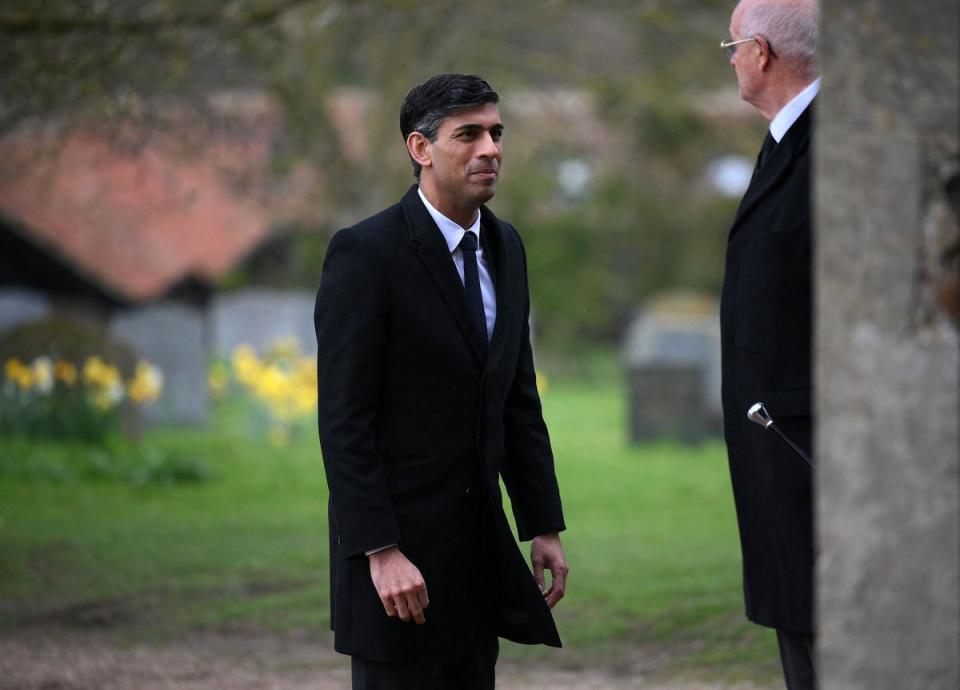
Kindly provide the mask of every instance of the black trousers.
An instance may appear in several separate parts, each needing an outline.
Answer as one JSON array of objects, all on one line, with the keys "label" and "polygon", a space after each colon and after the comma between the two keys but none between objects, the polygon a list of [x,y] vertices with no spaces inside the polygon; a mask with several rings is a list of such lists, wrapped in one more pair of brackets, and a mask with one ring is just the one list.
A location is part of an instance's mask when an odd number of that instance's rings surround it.
[{"label": "black trousers", "polygon": [[816,690],[818,684],[815,665],[814,637],[810,634],[789,632],[777,629],[776,633],[787,690]]},{"label": "black trousers", "polygon": [[352,657],[352,690],[495,690],[495,667],[499,651],[498,637],[492,636],[484,639],[472,647],[431,662],[413,663],[385,663],[368,661]]}]

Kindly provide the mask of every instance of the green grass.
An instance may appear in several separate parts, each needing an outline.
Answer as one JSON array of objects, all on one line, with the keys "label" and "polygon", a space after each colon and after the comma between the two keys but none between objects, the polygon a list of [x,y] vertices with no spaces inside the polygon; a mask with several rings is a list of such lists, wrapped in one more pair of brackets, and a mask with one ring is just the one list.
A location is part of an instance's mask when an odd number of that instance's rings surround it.
[{"label": "green grass", "polygon": [[[124,637],[169,638],[191,629],[323,634],[329,619],[326,532],[326,487],[314,430],[306,427],[289,448],[277,449],[249,433],[244,408],[236,405],[220,409],[210,430],[157,430],[143,440],[166,451],[202,458],[214,474],[207,483],[140,487],[108,482],[53,483],[0,477],[0,631],[29,622],[53,620],[71,625],[101,625]],[[552,650],[503,645],[503,658],[553,661],[573,666],[591,664],[626,665],[638,655],[666,655],[669,672],[707,677],[768,679],[777,672],[772,634],[743,621],[739,548],[723,445],[715,440],[694,448],[666,441],[632,448],[625,441],[624,393],[615,385],[556,383],[544,395],[545,414],[551,429],[568,528],[562,537],[571,567],[568,595],[555,611],[567,650],[559,656]]]},{"label": "green grass", "polygon": [[562,538],[571,569],[567,596],[555,611],[565,644],[585,661],[602,654],[611,664],[628,663],[633,648],[669,649],[675,671],[704,672],[729,678],[774,675],[776,654],[771,634],[744,621],[743,615],[739,546],[725,451],[720,439],[692,447],[669,441],[632,446],[626,442],[625,393],[614,386],[564,386],[548,389],[544,398],[545,415],[550,426],[568,529]]}]

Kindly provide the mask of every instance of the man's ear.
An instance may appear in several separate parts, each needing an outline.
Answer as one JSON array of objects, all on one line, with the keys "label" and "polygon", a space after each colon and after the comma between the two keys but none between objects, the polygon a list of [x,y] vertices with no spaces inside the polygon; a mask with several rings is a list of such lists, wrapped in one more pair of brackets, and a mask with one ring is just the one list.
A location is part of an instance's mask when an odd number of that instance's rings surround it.
[{"label": "man's ear", "polygon": [[417,131],[412,131],[407,138],[406,143],[409,154],[413,160],[422,167],[430,167],[432,164],[432,160],[429,140],[421,133]]},{"label": "man's ear", "polygon": [[759,71],[764,71],[770,67],[774,56],[769,43],[764,37],[759,35],[755,37],[755,42],[758,48],[757,60]]}]

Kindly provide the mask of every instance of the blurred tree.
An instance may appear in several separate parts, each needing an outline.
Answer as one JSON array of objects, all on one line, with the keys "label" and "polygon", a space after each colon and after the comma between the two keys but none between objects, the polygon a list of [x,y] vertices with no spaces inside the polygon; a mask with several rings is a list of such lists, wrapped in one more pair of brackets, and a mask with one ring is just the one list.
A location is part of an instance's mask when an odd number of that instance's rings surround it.
[{"label": "blurred tree", "polygon": [[[732,0],[628,0],[508,2],[293,0],[6,0],[0,10],[0,134],[29,118],[57,118],[64,121],[138,122],[145,133],[164,126],[172,104],[214,127],[230,126],[211,100],[228,88],[268,92],[281,105],[285,126],[275,151],[276,184],[305,160],[324,172],[322,193],[330,208],[322,236],[394,201],[413,180],[396,123],[399,105],[409,86],[443,70],[482,74],[500,91],[507,130],[504,176],[493,208],[517,225],[528,246],[540,344],[555,348],[586,339],[616,339],[631,311],[647,294],[675,285],[718,289],[722,268],[722,250],[735,202],[719,197],[702,182],[704,165],[719,154],[740,153],[752,157],[763,127],[759,120],[717,117],[697,100],[704,94],[736,86],[718,43],[726,36]],[[335,126],[331,100],[346,87],[368,95],[368,119],[354,127]],[[274,284],[311,283],[318,272],[287,255],[278,265]],[[352,155],[355,137],[364,137],[368,155]],[[271,280],[262,261],[252,272],[261,280]],[[303,251],[316,257],[313,243]]]}]

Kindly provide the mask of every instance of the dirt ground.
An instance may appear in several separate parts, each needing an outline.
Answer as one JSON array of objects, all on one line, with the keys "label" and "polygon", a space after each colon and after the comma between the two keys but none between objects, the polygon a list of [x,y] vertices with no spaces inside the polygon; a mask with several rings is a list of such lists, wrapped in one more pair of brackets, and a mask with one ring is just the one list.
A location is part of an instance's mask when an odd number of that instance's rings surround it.
[{"label": "dirt ground", "polygon": [[[154,645],[126,645],[96,634],[49,634],[42,630],[32,630],[0,638],[0,690],[349,690],[349,661],[331,650],[329,645],[315,640],[225,635],[195,635],[177,642]],[[774,690],[749,684],[725,685],[681,681],[667,683],[653,680],[640,668],[615,672],[601,669],[559,670],[544,666],[531,667],[505,662],[498,665],[498,689],[503,690],[628,690]]]}]

